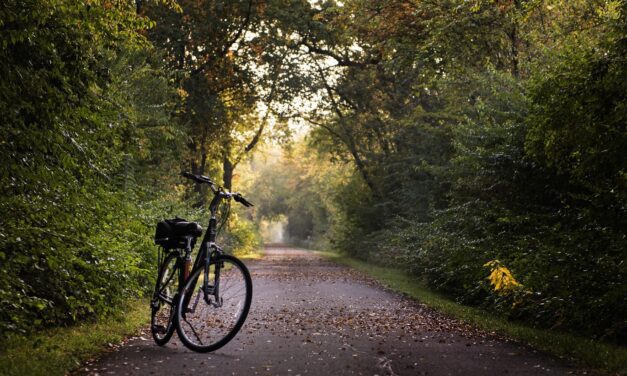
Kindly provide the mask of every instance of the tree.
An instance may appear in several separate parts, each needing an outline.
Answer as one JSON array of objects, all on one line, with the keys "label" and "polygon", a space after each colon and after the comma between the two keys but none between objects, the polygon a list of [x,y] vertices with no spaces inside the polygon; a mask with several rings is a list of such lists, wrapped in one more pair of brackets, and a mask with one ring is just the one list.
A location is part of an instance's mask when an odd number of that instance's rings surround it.
[{"label": "tree", "polygon": [[[337,203],[346,220],[335,236],[340,248],[363,258],[399,260],[431,285],[467,303],[482,304],[526,320],[614,338],[624,338],[624,326],[616,314],[624,316],[623,274],[619,269],[624,257],[625,195],[624,68],[624,1],[577,1],[450,1],[435,2],[367,1],[326,2],[303,10],[293,47],[308,54],[314,80],[312,90],[325,100],[321,106],[305,116],[315,127],[314,135],[318,150],[326,152],[332,160],[352,163],[359,179],[340,182],[335,190],[346,193]],[[486,282],[485,263],[502,260],[524,288],[517,297],[499,295]]]},{"label": "tree", "polygon": [[[294,78],[298,71],[295,67],[298,62],[286,57],[286,48],[269,14],[277,10],[272,7],[280,4],[251,1],[180,1],[182,12],[176,12],[168,9],[147,7],[145,12],[153,18],[159,20],[156,27],[150,31],[149,38],[167,52],[170,66],[181,73],[180,87],[185,97],[184,106],[181,110],[181,119],[188,127],[187,135],[189,152],[186,163],[194,174],[208,174],[210,162],[221,162],[223,185],[230,190],[234,170],[238,163],[264,139],[269,122],[274,124],[274,132],[278,134],[287,130],[279,128],[284,122],[280,121],[282,110],[275,106],[276,102],[286,103],[296,91],[299,80]],[[206,199],[206,186],[196,185],[196,191],[201,194],[201,204]],[[212,172],[218,172],[217,163],[213,163]],[[263,107],[261,116],[257,110]]]}]

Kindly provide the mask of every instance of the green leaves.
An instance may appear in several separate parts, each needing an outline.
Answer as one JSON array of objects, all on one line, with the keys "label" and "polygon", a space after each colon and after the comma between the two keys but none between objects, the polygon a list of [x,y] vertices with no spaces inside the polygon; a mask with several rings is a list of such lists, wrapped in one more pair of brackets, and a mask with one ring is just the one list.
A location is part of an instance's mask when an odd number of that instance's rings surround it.
[{"label": "green leaves", "polygon": [[[0,55],[0,110],[4,113],[0,122],[0,151],[6,159],[0,168],[0,226],[2,233],[0,240],[0,330],[24,332],[46,326],[64,324],[113,312],[124,300],[142,293],[152,275],[152,220],[157,214],[146,209],[138,208],[138,204],[153,198],[168,181],[155,178],[154,165],[163,162],[158,170],[165,170],[179,144],[165,141],[159,132],[151,131],[151,127],[172,132],[170,114],[177,100],[159,64],[160,56],[147,46],[141,32],[148,24],[146,19],[138,17],[132,2],[38,0],[10,1],[0,4],[3,39]],[[136,182],[154,189],[137,190]]]},{"label": "green leaves", "polygon": [[[626,79],[627,4],[623,1],[450,1],[435,2],[347,1],[339,8],[316,15],[311,39],[323,47],[313,59],[334,55],[341,68],[327,68],[318,78],[325,100],[325,115],[312,115],[316,148],[339,162],[350,161],[357,172],[356,179],[338,182],[334,190],[347,194],[336,201],[342,224],[329,224],[335,244],[360,257],[400,262],[430,284],[464,302],[486,306],[511,316],[543,325],[566,328],[597,337],[624,338],[625,299],[616,297],[625,292],[626,186],[627,146]],[[499,258],[526,288],[511,297],[495,294],[486,281],[484,263]],[[339,57],[379,56],[376,64],[350,64]],[[355,55],[344,51],[354,45]],[[328,80],[328,71],[338,76]]]}]

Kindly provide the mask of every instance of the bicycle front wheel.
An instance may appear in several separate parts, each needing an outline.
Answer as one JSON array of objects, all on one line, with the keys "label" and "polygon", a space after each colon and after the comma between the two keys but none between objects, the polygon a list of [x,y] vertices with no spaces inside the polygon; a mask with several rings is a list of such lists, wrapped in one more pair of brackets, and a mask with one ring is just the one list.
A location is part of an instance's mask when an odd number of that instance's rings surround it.
[{"label": "bicycle front wheel", "polygon": [[[228,255],[221,255],[212,261],[206,274],[207,280],[205,284],[205,268],[200,268],[190,275],[179,298],[176,308],[175,320],[177,333],[182,342],[190,349],[199,352],[208,352],[217,350],[228,343],[237,333],[241,328],[248,314],[252,299],[252,283],[249,271],[239,259]],[[202,290],[206,286],[210,289],[209,294]],[[217,297],[212,291],[217,287]]]}]

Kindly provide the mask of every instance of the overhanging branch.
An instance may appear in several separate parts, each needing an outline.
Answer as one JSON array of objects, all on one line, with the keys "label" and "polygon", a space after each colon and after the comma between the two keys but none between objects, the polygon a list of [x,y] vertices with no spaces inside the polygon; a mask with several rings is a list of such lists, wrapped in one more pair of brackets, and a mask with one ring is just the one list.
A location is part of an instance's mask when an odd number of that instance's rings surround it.
[{"label": "overhanging branch", "polygon": [[[253,0],[249,0],[246,16],[244,20],[233,37],[229,40],[227,42],[224,47],[220,53],[219,57],[222,57],[226,55],[231,47],[237,42],[245,30],[247,29],[250,22],[252,11]],[[191,72],[192,76],[200,73],[210,65],[213,60],[208,56],[206,61],[204,62]]]},{"label": "overhanging branch", "polygon": [[308,52],[312,52],[318,54],[330,57],[337,61],[337,66],[352,67],[356,67],[363,68],[370,65],[376,65],[381,61],[380,58],[373,58],[363,61],[354,61],[340,55],[334,52],[327,49],[321,48],[317,46],[313,43],[309,43],[305,38],[297,44],[307,47]]}]

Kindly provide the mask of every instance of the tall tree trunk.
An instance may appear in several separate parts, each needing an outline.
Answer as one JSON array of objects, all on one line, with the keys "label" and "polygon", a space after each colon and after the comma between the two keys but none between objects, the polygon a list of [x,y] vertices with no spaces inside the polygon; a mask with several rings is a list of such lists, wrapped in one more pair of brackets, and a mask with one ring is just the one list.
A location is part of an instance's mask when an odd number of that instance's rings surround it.
[{"label": "tall tree trunk", "polygon": [[352,157],[359,173],[375,198],[379,198],[381,196],[377,187],[369,172],[365,163],[359,152],[358,148],[347,124],[344,115],[340,109],[338,102],[336,100],[332,89],[327,82],[323,71],[319,64],[316,63],[317,68],[334,110],[338,118],[338,122],[342,130],[342,134],[339,138],[346,146]]},{"label": "tall tree trunk", "polygon": [[[379,192],[362,158],[352,137],[344,127],[347,138],[347,142],[345,144],[353,158],[355,164],[358,170],[364,181],[370,190],[374,197],[380,197]],[[340,119],[340,123],[344,124],[344,118]]]},{"label": "tall tree trunk", "polygon": [[[207,130],[205,126],[200,140],[191,142],[187,145],[190,149],[191,153],[190,163],[191,173],[197,175],[206,175],[207,153],[206,146]],[[208,187],[206,184],[194,183],[194,191],[198,196],[198,200],[195,206],[200,207],[206,204],[207,200]]]},{"label": "tall tree trunk", "polygon": [[242,159],[255,148],[261,139],[269,117],[271,109],[271,105],[274,99],[275,90],[277,82],[277,78],[275,75],[271,88],[270,93],[268,97],[267,104],[268,107],[255,134],[251,140],[239,154],[231,158],[231,149],[230,144],[225,147],[223,158],[223,180],[224,188],[230,191],[232,188],[232,182],[234,171],[237,166]]},{"label": "tall tree trunk", "polygon": [[226,190],[230,191],[232,188],[232,183],[234,168],[235,167],[230,157],[230,148],[226,147],[223,153],[223,186]]},{"label": "tall tree trunk", "polygon": [[[520,78],[519,46],[520,42],[519,33],[519,20],[514,20],[510,31],[508,34],[511,44],[510,52],[511,54],[511,72],[514,77]],[[520,0],[515,0],[514,3],[517,15],[522,11],[522,5]]]},{"label": "tall tree trunk", "polygon": [[520,77],[519,64],[519,56],[518,45],[519,43],[517,26],[513,25],[510,31],[509,35],[511,46],[510,50],[511,56],[511,72],[514,77],[518,78]]}]

